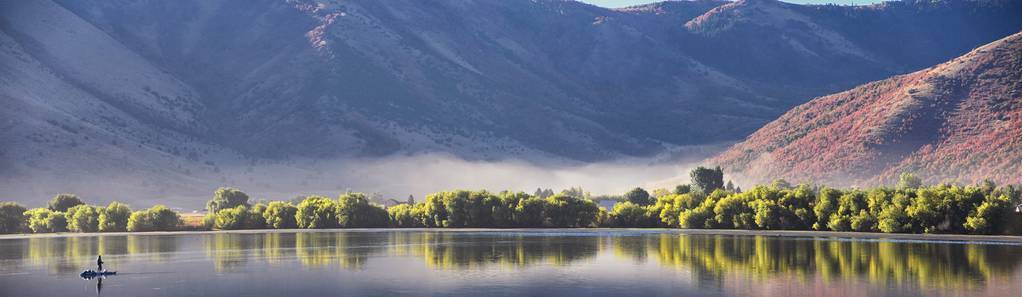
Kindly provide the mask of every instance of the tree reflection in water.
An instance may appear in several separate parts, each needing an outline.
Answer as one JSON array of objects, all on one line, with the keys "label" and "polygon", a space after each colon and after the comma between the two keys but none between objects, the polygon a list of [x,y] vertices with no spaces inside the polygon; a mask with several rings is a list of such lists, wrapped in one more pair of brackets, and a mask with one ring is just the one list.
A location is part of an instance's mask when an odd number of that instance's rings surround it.
[{"label": "tree reflection in water", "polygon": [[418,257],[429,270],[474,270],[492,267],[515,269],[537,265],[566,266],[607,253],[613,258],[640,264],[653,263],[690,272],[697,280],[720,279],[726,275],[737,275],[744,279],[763,280],[780,277],[830,282],[865,280],[875,286],[979,287],[994,279],[1005,278],[1016,272],[1022,256],[1017,245],[1001,245],[845,240],[726,235],[687,235],[670,232],[635,234],[626,231],[581,233],[569,236],[540,232],[461,232],[419,230],[312,232],[231,233],[173,236],[124,235],[39,238],[5,241],[0,256],[4,259],[26,258],[28,264],[44,266],[56,273],[72,273],[93,265],[97,253],[112,261],[158,263],[180,260],[173,255],[179,250],[205,249],[205,255],[219,272],[245,271],[239,268],[254,260],[278,266],[294,261],[307,268],[335,267],[352,270],[362,269],[378,257]]},{"label": "tree reflection in water", "polygon": [[28,253],[25,257],[30,264],[47,266],[52,272],[59,273],[79,272],[86,268],[95,268],[95,260],[97,255],[104,255],[104,259],[116,261],[124,260],[126,256],[132,256],[134,260],[142,260],[153,263],[164,263],[170,258],[168,254],[179,249],[177,237],[173,236],[139,236],[109,235],[103,236],[41,237],[24,240],[19,244]]},{"label": "tree reflection in water", "polygon": [[698,235],[684,236],[661,234],[657,245],[647,247],[656,253],[661,264],[689,270],[698,276],[703,274],[718,277],[726,273],[738,273],[747,278],[761,279],[779,276],[793,276],[807,280],[813,277],[818,277],[826,281],[864,279],[875,285],[911,285],[937,287],[972,287],[979,286],[996,277],[1006,277],[1015,271],[1020,261],[1019,246],[877,241],[856,241],[821,239],[776,238],[761,236],[708,236]]},{"label": "tree reflection in water", "polygon": [[594,257],[599,249],[599,237],[573,237],[567,238],[552,236],[530,236],[519,233],[491,234],[440,232],[394,232],[391,237],[391,252],[395,254],[422,257],[428,267],[445,270],[462,269],[476,269],[491,265],[513,268],[543,263],[555,265],[567,265],[578,260]]}]

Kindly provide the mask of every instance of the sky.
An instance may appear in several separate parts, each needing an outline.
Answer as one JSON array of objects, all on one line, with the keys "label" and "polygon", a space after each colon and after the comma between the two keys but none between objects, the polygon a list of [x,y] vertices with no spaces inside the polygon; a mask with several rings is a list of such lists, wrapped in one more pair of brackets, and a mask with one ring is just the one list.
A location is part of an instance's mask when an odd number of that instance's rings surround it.
[{"label": "sky", "polygon": [[[654,2],[661,2],[656,0],[579,0],[581,1],[604,7],[615,8],[641,4],[646,4]],[[785,2],[803,4],[827,4],[829,3],[845,5],[854,4],[868,4],[882,2],[877,0],[781,0]]]}]

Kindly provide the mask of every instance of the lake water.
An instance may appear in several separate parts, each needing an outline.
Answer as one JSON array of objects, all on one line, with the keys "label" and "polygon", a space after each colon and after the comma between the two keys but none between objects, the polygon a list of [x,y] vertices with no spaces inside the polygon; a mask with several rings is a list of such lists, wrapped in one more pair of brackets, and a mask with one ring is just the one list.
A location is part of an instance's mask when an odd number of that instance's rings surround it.
[{"label": "lake water", "polygon": [[[0,296],[463,296],[960,296],[1022,296],[1022,246],[1006,244],[977,244],[818,239],[810,238],[730,235],[687,235],[674,230],[425,231],[421,230],[372,230],[362,231],[238,233],[200,233],[165,235],[116,235],[71,237],[0,239]],[[107,267],[120,273],[102,280],[83,280],[77,273],[94,266],[96,254],[102,254]]]}]

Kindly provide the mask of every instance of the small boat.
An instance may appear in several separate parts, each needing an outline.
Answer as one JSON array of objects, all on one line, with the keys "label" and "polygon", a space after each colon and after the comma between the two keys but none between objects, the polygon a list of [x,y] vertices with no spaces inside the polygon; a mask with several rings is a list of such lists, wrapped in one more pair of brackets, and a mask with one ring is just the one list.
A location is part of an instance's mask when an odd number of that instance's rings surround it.
[{"label": "small boat", "polygon": [[104,270],[100,271],[96,271],[89,269],[84,271],[79,275],[83,278],[92,278],[111,275],[115,275],[118,273],[115,271],[110,271]]}]

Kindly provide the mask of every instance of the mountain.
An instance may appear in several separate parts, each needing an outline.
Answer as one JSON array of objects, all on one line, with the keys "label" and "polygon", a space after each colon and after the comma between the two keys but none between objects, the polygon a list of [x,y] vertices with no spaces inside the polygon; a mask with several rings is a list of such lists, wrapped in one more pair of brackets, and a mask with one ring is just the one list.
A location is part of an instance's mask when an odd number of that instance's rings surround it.
[{"label": "mountain", "polygon": [[955,181],[969,183],[989,179],[1002,183],[1021,183],[1022,156],[1022,33],[1018,33],[973,50],[965,55],[920,71],[866,84],[847,91],[817,98],[786,113],[714,159],[728,171],[748,180],[760,182],[775,178],[783,178],[792,181],[815,181],[838,185],[893,184],[901,172],[913,173],[929,182]]},{"label": "mountain", "polygon": [[375,1],[371,0],[186,0],[174,1],[41,0],[0,2],[0,185],[4,195],[38,195],[52,192],[54,182],[69,191],[114,180],[137,189],[187,187],[199,183],[233,183],[254,178],[231,173],[227,168],[252,168],[268,164],[287,165],[302,173],[309,162],[438,152],[472,160],[516,159],[537,162],[588,162],[650,156],[738,140],[806,99],[932,65],[1022,29],[1022,3],[1015,1],[904,1],[865,6],[797,5],[768,0],[667,2],[612,10],[572,1],[548,0]]}]

